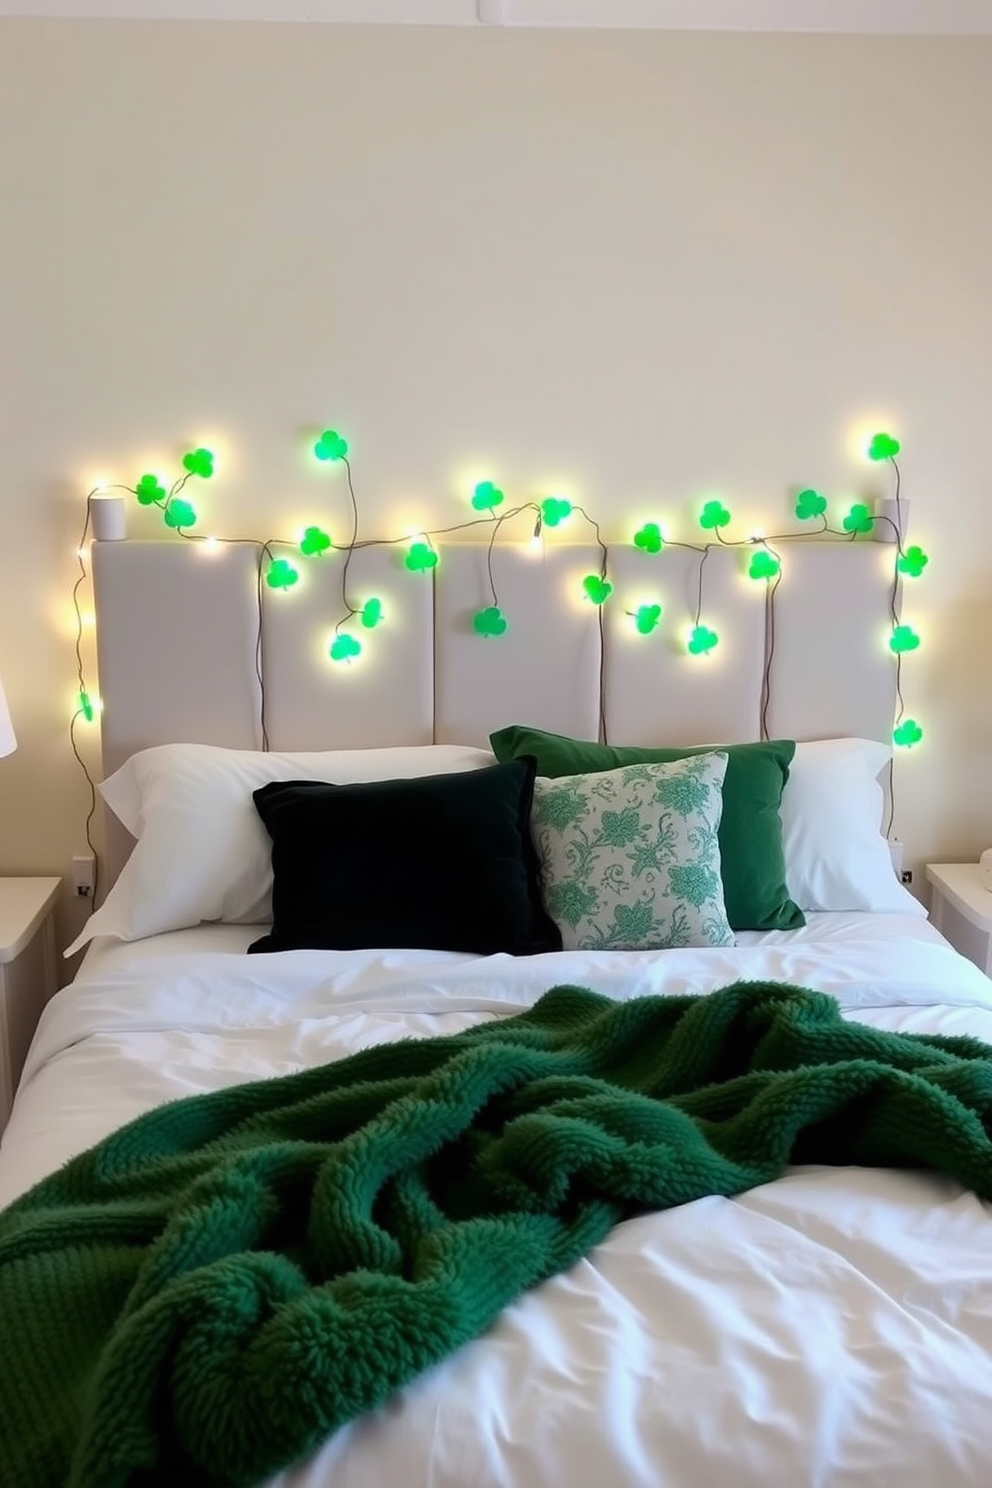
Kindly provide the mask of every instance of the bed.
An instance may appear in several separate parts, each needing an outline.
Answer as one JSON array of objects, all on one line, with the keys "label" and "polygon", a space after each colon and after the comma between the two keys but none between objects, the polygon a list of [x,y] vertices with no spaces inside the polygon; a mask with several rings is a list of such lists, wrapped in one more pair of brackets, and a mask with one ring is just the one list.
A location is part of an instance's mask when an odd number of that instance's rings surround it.
[{"label": "bed", "polygon": [[[623,1220],[577,1264],[515,1300],[491,1328],[270,1481],[282,1488],[417,1484],[438,1488],[616,1484],[696,1488],[723,1481],[839,1488],[870,1482],[913,1488],[976,1488],[989,1478],[988,1412],[992,1396],[992,1217],[986,1202],[939,1171],[815,1164],[792,1166],[775,1182]],[[124,660],[114,680],[123,573],[140,578],[150,639],[158,623],[152,570],[176,554],[144,551],[107,555],[101,621],[110,638],[104,684],[109,766],[132,772],[108,799],[140,844],[121,874],[137,920],[91,942],[78,976],[44,1012],[0,1152],[0,1207],[12,1202],[69,1159],[163,1102],[316,1068],[369,1047],[454,1033],[525,1011],[553,985],[591,987],[615,1004],[646,997],[699,999],[738,981],[808,987],[835,997],[847,1022],[890,1032],[976,1037],[992,1045],[992,983],[950,948],[895,879],[880,828],[887,747],[870,741],[892,696],[879,688],[875,658],[839,678],[832,703],[857,734],[798,746],[781,812],[789,887],[804,903],[805,925],[736,931],[729,942],[665,950],[558,949],[519,957],[396,947],[245,952],[270,928],[247,914],[259,887],[249,885],[224,923],[193,923],[183,895],[200,872],[203,894],[221,894],[209,847],[231,860],[221,832],[201,827],[199,868],[178,872],[168,854],[190,849],[177,799],[195,818],[233,772],[207,770],[231,746],[251,752],[252,710],[202,686],[204,676],[230,673],[216,656],[173,707],[182,739],[197,711],[210,789],[182,796],[169,773],[165,837],[142,867],[141,850],[154,836],[153,789],[163,778],[161,691],[146,652],[138,690]],[[402,748],[420,749],[445,772],[488,772],[477,719],[493,727],[491,687],[474,683],[462,703],[464,734],[452,745],[431,744],[407,717]],[[718,688],[692,717],[693,680],[680,708],[690,738],[756,738],[756,704]],[[259,780],[336,778],[333,768],[297,755],[292,762],[250,753]],[[570,698],[539,718],[595,738],[596,693]],[[374,688],[367,695],[361,744],[393,745],[388,726],[370,719]],[[628,674],[605,711],[637,711],[640,680]],[[434,735],[443,684],[398,705],[429,712]],[[884,590],[863,575],[855,602],[884,614]],[[190,568],[187,614],[195,613],[201,573]],[[231,643],[240,649],[251,625],[231,624]],[[636,744],[656,725],[627,721]],[[151,759],[157,770],[137,781],[134,762]],[[823,677],[813,710],[832,705]]]}]

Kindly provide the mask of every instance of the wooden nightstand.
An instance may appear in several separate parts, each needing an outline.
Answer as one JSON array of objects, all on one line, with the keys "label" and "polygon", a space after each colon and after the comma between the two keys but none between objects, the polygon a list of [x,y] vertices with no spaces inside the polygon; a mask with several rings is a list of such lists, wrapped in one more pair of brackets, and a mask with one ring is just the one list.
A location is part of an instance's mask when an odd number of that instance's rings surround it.
[{"label": "wooden nightstand", "polygon": [[981,884],[979,864],[928,864],[926,874],[933,890],[931,901],[930,918],[935,926],[955,948],[987,975],[992,976],[992,894]]},{"label": "wooden nightstand", "polygon": [[43,1007],[56,990],[57,980],[54,909],[62,885],[59,878],[38,877],[34,878],[0,878],[0,1133],[6,1125],[25,1058]]}]

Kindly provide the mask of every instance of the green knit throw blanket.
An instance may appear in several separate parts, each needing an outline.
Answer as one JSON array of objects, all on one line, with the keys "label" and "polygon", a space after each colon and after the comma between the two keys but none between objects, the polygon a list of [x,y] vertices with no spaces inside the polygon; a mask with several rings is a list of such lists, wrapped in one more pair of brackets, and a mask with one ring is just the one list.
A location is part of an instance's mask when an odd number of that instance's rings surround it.
[{"label": "green knit throw blanket", "polygon": [[708,997],[646,998],[621,1004],[572,986],[552,989],[527,1013],[446,1037],[389,1044],[307,1072],[171,1103],[143,1116],[50,1176],[0,1216],[0,1481],[4,1488],[116,1488],[120,1485],[251,1485],[314,1450],[331,1433],[491,1326],[510,1300],[581,1258],[625,1216],[760,1185],[794,1162],[933,1167],[992,1199],[992,1048],[971,1039],[896,1035],[845,1022],[828,996],[781,985],[737,984]]}]

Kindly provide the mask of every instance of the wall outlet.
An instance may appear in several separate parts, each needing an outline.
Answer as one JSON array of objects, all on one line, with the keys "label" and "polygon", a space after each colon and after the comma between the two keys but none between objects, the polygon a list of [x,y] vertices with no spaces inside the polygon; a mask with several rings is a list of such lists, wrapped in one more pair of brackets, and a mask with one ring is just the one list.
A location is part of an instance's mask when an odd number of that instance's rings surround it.
[{"label": "wall outlet", "polygon": [[94,892],[96,871],[95,856],[91,853],[74,855],[72,862],[72,880],[74,892],[77,897],[88,898],[92,897]]}]

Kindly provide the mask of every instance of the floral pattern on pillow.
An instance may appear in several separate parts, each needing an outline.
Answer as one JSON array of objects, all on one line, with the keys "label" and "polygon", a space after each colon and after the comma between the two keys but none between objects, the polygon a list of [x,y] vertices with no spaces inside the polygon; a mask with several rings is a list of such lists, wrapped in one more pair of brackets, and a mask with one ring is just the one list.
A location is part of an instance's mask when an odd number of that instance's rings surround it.
[{"label": "floral pattern on pillow", "polygon": [[537,778],[532,815],[532,833],[541,864],[542,889],[547,909],[561,931],[565,950],[630,950],[732,945],[735,941],[725,912],[718,837],[727,754],[716,751],[665,764],[637,764],[613,770],[555,779]]}]

